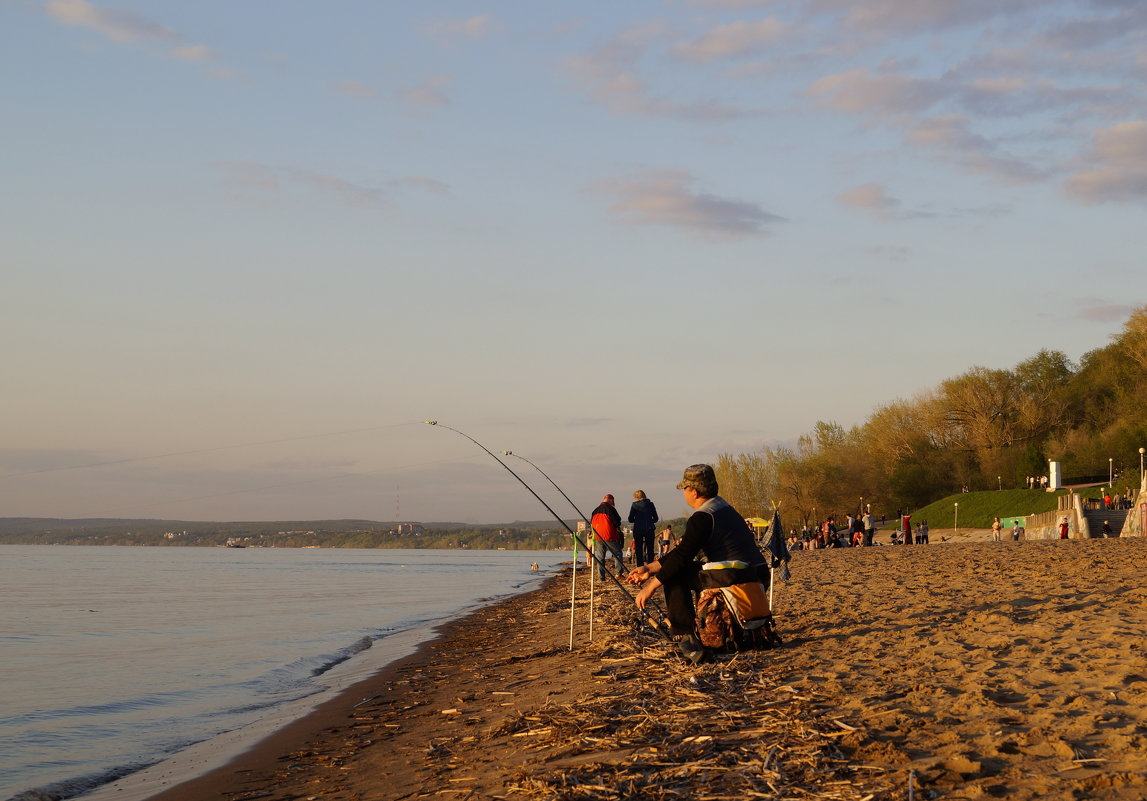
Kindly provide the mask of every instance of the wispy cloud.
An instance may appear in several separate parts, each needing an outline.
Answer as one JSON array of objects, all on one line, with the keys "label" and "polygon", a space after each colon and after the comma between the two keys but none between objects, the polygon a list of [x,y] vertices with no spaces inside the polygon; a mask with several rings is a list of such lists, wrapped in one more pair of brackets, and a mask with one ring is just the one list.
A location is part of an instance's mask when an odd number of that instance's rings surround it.
[{"label": "wispy cloud", "polygon": [[410,108],[417,113],[427,113],[450,106],[450,98],[448,92],[451,82],[450,76],[440,75],[434,75],[427,78],[417,85],[400,91],[398,96]]},{"label": "wispy cloud", "polygon": [[364,82],[355,80],[344,80],[330,85],[336,92],[347,97],[362,99],[378,99],[382,94],[372,86]]},{"label": "wispy cloud", "polygon": [[841,15],[845,24],[850,27],[891,33],[909,31],[936,31],[964,25],[985,24],[996,18],[1020,14],[1045,6],[1054,4],[1059,0],[1010,0],[1003,2],[995,0],[866,0],[859,2],[853,0],[809,0],[808,5],[811,9],[823,13]]},{"label": "wispy cloud", "polygon": [[479,39],[490,35],[498,28],[494,19],[488,15],[479,15],[465,18],[455,18],[436,20],[427,26],[426,31],[432,37],[445,41],[454,41],[468,39]]},{"label": "wispy cloud", "polygon": [[334,176],[291,167],[279,167],[249,162],[227,162],[217,165],[226,173],[228,185],[239,191],[278,194],[300,188],[309,190],[333,199],[340,203],[357,207],[380,208],[386,204],[382,190]]},{"label": "wispy cloud", "polygon": [[953,89],[940,80],[919,79],[892,72],[879,74],[863,68],[856,68],[849,71],[825,76],[813,82],[807,90],[808,95],[825,103],[835,109],[846,113],[885,116],[925,110],[949,96]]},{"label": "wispy cloud", "polygon": [[419,175],[404,176],[388,180],[385,184],[390,187],[403,188],[409,188],[429,192],[433,194],[445,194],[449,193],[450,189],[449,185],[435,179]]},{"label": "wispy cloud", "polygon": [[86,0],[49,0],[45,7],[48,15],[62,23],[84,27],[98,31],[114,41],[126,43],[147,40],[174,40],[179,38],[175,32],[168,28],[138,15],[128,12],[97,7]]},{"label": "wispy cloud", "polygon": [[888,195],[884,187],[878,183],[870,182],[849,189],[837,196],[838,202],[847,207],[862,210],[871,213],[880,219],[892,219],[900,205],[900,201]]},{"label": "wispy cloud", "polygon": [[[97,6],[86,0],[48,0],[44,7],[49,17],[63,24],[87,28],[98,32],[115,42],[122,44],[171,43],[180,41],[182,37],[174,30],[135,13]],[[178,61],[203,63],[216,61],[217,57],[210,47],[202,44],[183,44],[173,46],[166,50],[166,55]],[[225,78],[236,77],[234,72],[217,67],[209,73],[212,77]]]},{"label": "wispy cloud", "polygon": [[696,179],[686,171],[665,170],[644,172],[598,183],[594,188],[601,193],[614,198],[609,212],[620,223],[665,226],[708,237],[739,237],[766,234],[769,226],[784,220],[754,203],[720,197],[695,189]]},{"label": "wispy cloud", "polygon": [[214,60],[215,56],[211,49],[205,45],[191,45],[173,48],[169,52],[172,57],[178,60],[192,62],[206,62]]},{"label": "wispy cloud", "polygon": [[752,111],[713,100],[687,100],[671,99],[657,95],[640,75],[638,65],[650,47],[663,41],[670,34],[666,26],[655,22],[631,28],[588,53],[567,59],[564,65],[566,71],[594,100],[615,114],[673,118],[694,121],[725,121],[753,115]]},{"label": "wispy cloud", "polygon": [[385,180],[378,186],[348,180],[341,177],[293,167],[277,166],[251,162],[224,162],[216,166],[223,171],[228,186],[244,195],[285,196],[293,192],[305,191],[351,207],[382,208],[388,205],[390,199],[386,190],[414,190],[441,195],[449,193],[450,185],[423,175],[396,176]]},{"label": "wispy cloud", "polygon": [[1087,159],[1089,165],[1071,175],[1065,183],[1070,195],[1086,203],[1099,203],[1117,201],[1147,201],[1147,120],[1127,121],[1099,131],[1095,135]]},{"label": "wispy cloud", "polygon": [[1080,319],[1093,322],[1106,323],[1123,320],[1129,317],[1134,310],[1133,305],[1107,303],[1098,300],[1086,301],[1077,308],[1076,316]]},{"label": "wispy cloud", "polygon": [[920,118],[906,131],[905,138],[909,143],[933,149],[939,152],[941,158],[966,171],[988,175],[1005,184],[1023,184],[1037,182],[1049,178],[1049,172],[1019,157],[1005,153],[994,141],[968,130],[967,119],[957,114]]},{"label": "wispy cloud", "polygon": [[783,37],[789,27],[775,18],[771,17],[757,21],[739,21],[713,28],[702,35],[688,42],[680,42],[672,48],[673,54],[680,58],[695,61],[705,61],[717,59],[742,57],[758,53]]}]

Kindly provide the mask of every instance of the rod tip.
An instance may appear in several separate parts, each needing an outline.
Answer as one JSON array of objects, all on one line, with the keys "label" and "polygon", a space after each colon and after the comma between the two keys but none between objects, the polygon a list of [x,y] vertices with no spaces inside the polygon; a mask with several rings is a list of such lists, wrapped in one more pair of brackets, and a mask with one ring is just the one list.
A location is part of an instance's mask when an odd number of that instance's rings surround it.
[{"label": "rod tip", "polygon": [[512,451],[507,450],[503,450],[503,455],[508,455],[506,456],[513,455]]},{"label": "rod tip", "polygon": [[428,425],[437,425],[437,420],[427,420],[423,422]]}]

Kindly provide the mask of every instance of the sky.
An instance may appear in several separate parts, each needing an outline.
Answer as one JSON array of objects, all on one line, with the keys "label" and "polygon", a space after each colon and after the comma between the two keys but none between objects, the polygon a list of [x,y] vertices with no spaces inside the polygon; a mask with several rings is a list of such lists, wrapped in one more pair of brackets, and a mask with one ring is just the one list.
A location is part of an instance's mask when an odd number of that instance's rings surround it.
[{"label": "sky", "polygon": [[[674,487],[685,465],[794,441],[821,420],[859,426],[882,404],[913,396],[973,367],[1009,368],[1047,347],[1077,359],[1106,344],[1147,297],[1147,4],[1139,0],[636,0],[619,3],[148,0],[0,0],[0,98],[5,134],[0,154],[0,332],[4,345],[0,409],[0,516],[253,520],[362,519],[479,522],[546,519],[546,509],[490,457],[439,420],[497,453],[510,449],[543,470],[587,513],[610,491],[625,512],[633,490],[644,489],[668,518],[688,511]],[[574,512],[528,462],[505,459],[563,518]]]}]

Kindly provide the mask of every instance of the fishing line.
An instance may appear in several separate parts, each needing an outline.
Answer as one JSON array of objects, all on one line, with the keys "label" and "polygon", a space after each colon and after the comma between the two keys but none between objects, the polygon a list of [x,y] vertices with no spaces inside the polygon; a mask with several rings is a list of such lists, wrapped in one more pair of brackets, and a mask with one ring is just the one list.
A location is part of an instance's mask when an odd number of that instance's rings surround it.
[{"label": "fishing line", "polygon": [[22,476],[91,468],[182,456],[219,452],[229,450],[313,439],[374,431],[410,425],[414,425],[417,421],[392,424],[283,438],[175,452],[103,461],[77,465],[54,467],[0,474],[0,480]]},{"label": "fishing line", "polygon": [[[576,511],[580,518],[588,523],[589,519],[577,506],[561,488],[543,470],[530,460],[515,453],[507,450],[503,451],[504,455],[510,456],[514,456],[529,464],[545,477],[571,506]],[[651,598],[650,602],[654,604],[663,617],[666,615],[665,610],[656,599]],[[591,573],[591,631],[592,629],[592,575]],[[576,553],[575,555],[575,571],[576,569]]]},{"label": "fishing line", "polygon": [[[585,541],[536,493],[532,487],[501,459],[479,442],[463,432],[434,420],[426,420],[425,424],[449,430],[467,439],[486,453],[497,462],[531,493],[542,505],[567,531],[576,541],[592,555],[600,570],[611,578],[614,582],[631,600],[635,600],[633,596],[612,570],[607,568],[603,559],[586,546]],[[654,629],[660,633],[664,638],[669,639],[668,633],[646,608],[638,607],[639,611],[648,618]]]}]

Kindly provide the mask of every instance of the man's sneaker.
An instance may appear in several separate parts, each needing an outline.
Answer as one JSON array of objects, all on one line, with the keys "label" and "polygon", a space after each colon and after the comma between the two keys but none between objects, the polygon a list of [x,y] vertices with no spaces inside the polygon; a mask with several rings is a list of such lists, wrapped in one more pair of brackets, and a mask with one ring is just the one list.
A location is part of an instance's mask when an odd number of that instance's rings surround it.
[{"label": "man's sneaker", "polygon": [[678,645],[679,652],[686,660],[695,665],[700,663],[705,660],[706,654],[705,650],[698,637],[694,634],[686,634],[684,635],[675,635],[674,640]]}]

